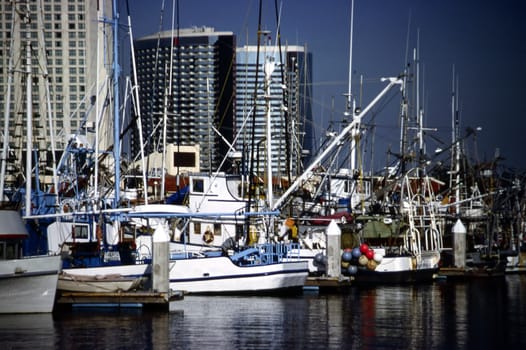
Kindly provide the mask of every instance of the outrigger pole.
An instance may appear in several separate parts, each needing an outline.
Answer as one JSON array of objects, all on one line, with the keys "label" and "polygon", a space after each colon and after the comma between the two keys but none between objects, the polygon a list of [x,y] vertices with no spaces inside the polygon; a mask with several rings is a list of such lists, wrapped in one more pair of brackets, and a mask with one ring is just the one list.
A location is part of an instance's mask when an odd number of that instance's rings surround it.
[{"label": "outrigger pole", "polygon": [[276,210],[280,209],[290,195],[311,175],[312,171],[327,155],[333,151],[347,134],[352,130],[361,122],[361,118],[395,85],[401,85],[403,81],[399,78],[382,78],[382,81],[389,81],[389,83],[360,113],[354,116],[352,122],[339,133],[325,149],[306,169],[292,184],[279,199],[278,198],[271,208],[271,210]]}]

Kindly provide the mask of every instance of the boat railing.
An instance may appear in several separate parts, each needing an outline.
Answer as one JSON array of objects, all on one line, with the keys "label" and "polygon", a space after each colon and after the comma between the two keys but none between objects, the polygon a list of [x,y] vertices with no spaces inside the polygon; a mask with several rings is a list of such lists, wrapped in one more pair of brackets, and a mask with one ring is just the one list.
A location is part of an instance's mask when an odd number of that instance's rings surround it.
[{"label": "boat railing", "polygon": [[299,260],[300,244],[298,243],[264,243],[255,245],[247,249],[241,251],[231,256],[232,261],[241,266],[264,265],[279,263],[286,261]]}]

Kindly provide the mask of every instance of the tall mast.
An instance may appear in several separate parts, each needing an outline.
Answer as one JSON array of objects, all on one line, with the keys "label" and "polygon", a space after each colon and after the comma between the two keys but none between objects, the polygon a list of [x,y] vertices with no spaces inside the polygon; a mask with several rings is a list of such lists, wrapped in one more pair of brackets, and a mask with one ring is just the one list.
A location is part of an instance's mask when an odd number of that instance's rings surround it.
[{"label": "tall mast", "polygon": [[271,91],[270,87],[272,75],[274,71],[275,67],[275,62],[273,57],[268,57],[267,55],[264,67],[265,81],[265,88],[266,110],[267,133],[266,137],[267,141],[267,200],[269,209],[272,205],[273,201],[272,158],[272,140],[271,129],[272,125],[271,120]]},{"label": "tall mast", "polygon": [[419,165],[422,165],[423,157],[423,117],[420,105],[420,69],[419,46],[419,29],[417,29],[417,46],[414,52],[414,59],[416,66],[416,114],[418,130],[417,129],[419,146],[418,161]]},{"label": "tall mast", "polygon": [[460,149],[459,130],[460,124],[458,108],[458,82],[455,75],[455,66],[453,66],[452,77],[452,92],[451,107],[452,129],[452,144],[454,145],[452,148],[452,155],[451,159],[452,163],[451,169],[450,188],[455,188],[455,200],[456,204],[455,209],[457,215],[459,214],[460,206],[460,173]]},{"label": "tall mast", "polygon": [[409,66],[410,66],[409,61],[408,55],[409,47],[409,38],[410,34],[411,17],[409,17],[408,24],[406,40],[406,50],[404,58],[404,65],[405,63],[404,71],[402,89],[401,88],[402,96],[401,110],[400,121],[400,144],[399,148],[400,158],[400,173],[405,174],[406,170],[406,166],[407,158],[406,153],[408,148],[407,143],[407,137],[409,117],[409,111],[407,91],[407,85],[409,78],[410,71]]},{"label": "tall mast", "polygon": [[[25,171],[26,175],[25,211],[25,215],[31,215],[31,190],[32,156],[32,113],[32,90],[31,86],[32,82],[31,61],[31,35],[28,29],[27,33],[26,56],[26,93],[27,95],[26,116],[26,167]],[[27,17],[27,23],[29,26],[29,17]]]},{"label": "tall mast", "polygon": [[14,33],[16,13],[15,11],[15,7],[13,4],[12,8],[11,19],[12,17],[9,53],[8,83],[7,87],[4,114],[4,118],[3,145],[1,157],[0,176],[0,203],[4,198],[4,193],[6,170],[6,165],[8,156],[9,142],[9,113],[11,93],[11,89],[13,82],[13,63]]},{"label": "tall mast", "polygon": [[119,106],[119,102],[120,98],[119,93],[119,83],[120,71],[121,69],[118,62],[119,57],[118,52],[119,47],[118,42],[118,24],[119,20],[118,7],[118,0],[113,0],[113,8],[112,29],[113,38],[112,36],[113,44],[113,80],[114,108],[114,141],[113,150],[115,166],[114,169],[115,173],[114,176],[114,187],[115,193],[113,205],[114,209],[118,207],[120,200],[120,149],[119,145],[120,133]]},{"label": "tall mast", "polygon": [[[354,9],[354,0],[352,0],[351,3],[350,26],[350,33],[349,56],[349,64],[348,83],[347,104],[346,108],[347,110],[347,114],[351,116],[351,121],[353,121],[355,116],[354,111],[354,100],[352,96],[352,86],[351,82],[352,78],[352,61],[353,39],[353,31]],[[356,138],[358,135],[360,125],[357,123],[351,132],[350,166],[351,174],[353,173],[356,167]]]},{"label": "tall mast", "polygon": [[[131,23],[131,19],[128,0],[127,3],[128,23],[128,27],[130,38],[130,48],[132,64],[132,70],[133,82],[134,88],[132,89],[134,96],[136,107],[138,133],[139,137],[140,147],[140,152],[142,175],[144,192],[144,201],[146,205],[148,204],[147,185],[146,171],[147,171],[144,153],[144,146],[142,126],[141,109],[140,105],[139,92],[138,90],[139,86],[137,76],[135,54],[134,48],[132,27]],[[170,74],[171,77],[171,71]]]}]

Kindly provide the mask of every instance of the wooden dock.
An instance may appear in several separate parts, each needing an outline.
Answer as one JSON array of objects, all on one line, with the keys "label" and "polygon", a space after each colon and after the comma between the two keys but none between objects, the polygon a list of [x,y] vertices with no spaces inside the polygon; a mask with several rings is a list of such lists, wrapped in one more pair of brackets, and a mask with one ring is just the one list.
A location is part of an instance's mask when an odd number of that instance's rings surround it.
[{"label": "wooden dock", "polygon": [[352,277],[347,277],[343,276],[339,277],[311,276],[307,278],[304,286],[304,290],[316,290],[320,292],[343,292],[349,288],[352,284]]},{"label": "wooden dock", "polygon": [[172,291],[168,293],[163,293],[143,291],[133,291],[129,292],[58,292],[55,305],[57,309],[62,309],[70,307],[74,305],[96,305],[107,306],[124,307],[132,305],[139,305],[145,308],[164,309],[168,310],[170,302],[180,300],[184,298],[184,293],[177,291]]},{"label": "wooden dock", "polygon": [[449,268],[440,268],[438,274],[438,278],[446,278],[452,280],[464,279],[475,278],[487,278],[504,277],[505,273],[504,269],[493,269],[489,268],[485,269],[481,268],[461,268],[451,267]]}]

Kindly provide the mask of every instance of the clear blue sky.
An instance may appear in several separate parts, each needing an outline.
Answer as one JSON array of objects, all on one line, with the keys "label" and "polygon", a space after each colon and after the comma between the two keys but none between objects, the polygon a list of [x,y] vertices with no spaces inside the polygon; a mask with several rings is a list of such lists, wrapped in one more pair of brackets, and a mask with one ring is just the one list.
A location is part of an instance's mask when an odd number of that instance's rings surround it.
[{"label": "clear blue sky", "polygon": [[[384,87],[379,78],[399,75],[404,68],[407,46],[411,52],[416,46],[417,31],[420,39],[420,59],[424,90],[425,122],[428,127],[439,129],[432,135],[446,142],[451,142],[451,82],[453,64],[458,76],[460,88],[461,127],[483,127],[477,138],[479,160],[491,160],[497,147],[508,166],[526,169],[526,157],[523,150],[526,145],[526,113],[522,103],[526,97],[526,2],[522,0],[354,0],[353,68],[352,91],[359,92],[359,77],[364,75],[363,106]],[[348,88],[350,11],[351,0],[280,0],[277,6],[281,8],[281,30],[283,43],[305,45],[313,54],[313,76],[314,90],[313,111],[317,130],[321,135],[330,119],[339,120],[345,107],[344,94]],[[237,36],[238,46],[256,43],[257,35],[259,0],[179,0],[180,27],[210,26],[219,31],[233,31]],[[398,151],[398,115],[400,95],[396,95],[375,117],[377,147],[374,158],[385,158],[385,149],[390,145],[394,151]],[[157,32],[161,22],[162,0],[129,0],[134,36],[136,38]],[[262,27],[275,33],[276,27],[274,0],[263,0]],[[172,21],[172,0],[165,0],[162,29],[170,29]],[[428,145],[430,149],[438,146],[430,141]],[[334,109],[330,104],[334,98]]]}]

